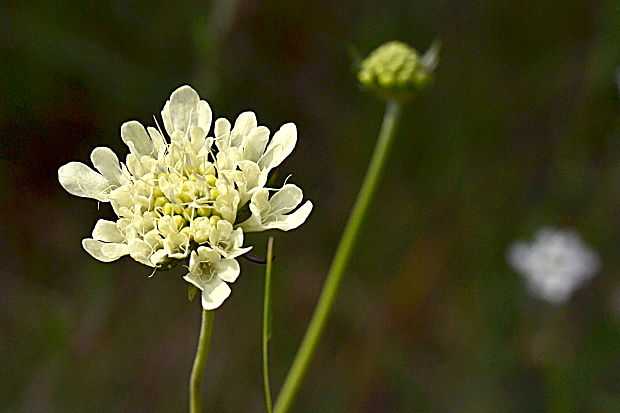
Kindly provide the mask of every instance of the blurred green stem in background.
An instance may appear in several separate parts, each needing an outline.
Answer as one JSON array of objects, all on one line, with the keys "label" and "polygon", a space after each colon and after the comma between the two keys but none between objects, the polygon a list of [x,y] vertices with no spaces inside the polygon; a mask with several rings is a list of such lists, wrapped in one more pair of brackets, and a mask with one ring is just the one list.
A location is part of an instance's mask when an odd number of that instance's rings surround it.
[{"label": "blurred green stem in background", "polygon": [[214,315],[214,311],[203,310],[202,309],[202,315],[201,330],[200,332],[198,346],[192,370],[190,382],[190,413],[202,413],[202,383],[203,371],[207,360],[210,347]]},{"label": "blurred green stem in background", "polygon": [[266,406],[267,413],[272,413],[272,404],[269,373],[268,352],[268,344],[271,337],[271,280],[273,253],[273,237],[269,237],[267,251],[267,260],[265,274],[265,279],[263,313],[263,333],[262,342],[263,364],[263,371],[264,387]]},{"label": "blurred green stem in background", "polygon": [[218,0],[213,3],[208,18],[205,18],[203,14],[197,13],[193,23],[193,37],[195,49],[194,68],[193,72],[195,73],[192,83],[198,85],[206,90],[210,96],[214,96],[218,94],[220,88],[217,62],[221,61],[221,55],[222,47],[233,26],[235,16],[239,8],[240,0]]},{"label": "blurred green stem in background", "polygon": [[543,380],[543,385],[546,402],[546,413],[570,413],[576,411],[575,396],[579,390],[575,385],[574,356],[575,352],[574,345],[571,335],[571,324],[567,307],[561,306],[555,308],[550,308],[542,321],[538,337],[541,354],[540,366]]},{"label": "blurred green stem in background", "polygon": [[342,280],[347,265],[363,220],[367,212],[389,152],[401,113],[401,105],[393,101],[388,101],[382,125],[372,158],[363,183],[339,244],[311,321],[275,404],[275,413],[285,413],[289,411],[317,347],[324,330]]}]

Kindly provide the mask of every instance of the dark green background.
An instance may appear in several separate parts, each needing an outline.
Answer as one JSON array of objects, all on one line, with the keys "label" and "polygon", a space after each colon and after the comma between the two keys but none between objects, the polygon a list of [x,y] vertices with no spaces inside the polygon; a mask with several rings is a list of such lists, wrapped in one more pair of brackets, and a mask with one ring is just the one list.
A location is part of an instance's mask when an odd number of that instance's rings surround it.
[{"label": "dark green background", "polygon": [[[299,128],[299,145],[282,168],[316,205],[306,225],[290,233],[274,232],[276,249],[272,378],[276,394],[307,324],[343,226],[365,170],[382,117],[383,103],[359,90],[354,75],[355,60],[385,41],[399,38],[423,51],[437,37],[444,43],[435,86],[407,106],[395,146],[324,338],[294,412],[620,412],[620,120],[615,70],[620,63],[620,3],[586,0],[528,1],[438,1],[268,0],[204,2],[106,2],[10,1],[0,4],[0,254],[0,412],[186,412],[187,383],[199,329],[199,302],[188,303],[182,270],[156,274],[127,258],[111,264],[97,262],[81,249],[80,239],[89,235],[97,217],[112,217],[109,206],[67,195],[56,181],[57,168],[72,159],[86,162],[94,146],[110,146],[123,157],[127,152],[119,137],[120,123],[134,118],[150,125],[173,89],[188,82],[211,104],[215,115],[231,118],[250,108],[271,131],[292,120]],[[206,402],[210,412],[263,412],[260,349],[263,267],[242,261],[242,275],[233,287],[233,294],[217,312],[213,346],[206,374]],[[507,267],[504,251],[514,239],[529,238],[542,224],[576,229],[602,255],[602,271],[561,309],[528,298],[520,277]],[[263,256],[267,234],[245,238]]]}]

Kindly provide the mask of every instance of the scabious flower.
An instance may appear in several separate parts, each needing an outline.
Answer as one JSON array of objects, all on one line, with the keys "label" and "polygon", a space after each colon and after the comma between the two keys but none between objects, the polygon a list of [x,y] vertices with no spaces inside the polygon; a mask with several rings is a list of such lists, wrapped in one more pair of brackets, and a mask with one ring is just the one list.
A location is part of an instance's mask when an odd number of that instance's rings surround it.
[{"label": "scabious flower", "polygon": [[541,228],[537,233],[534,241],[530,244],[523,242],[516,242],[509,248],[508,259],[513,268],[523,276],[532,294],[553,304],[561,304],[567,301],[575,290],[597,273],[600,266],[598,254],[584,243],[577,232],[568,230],[562,230],[551,228]]},{"label": "scabious flower", "polygon": [[114,221],[100,219],[95,226],[91,237],[82,241],[83,248],[95,258],[108,263],[126,255],[149,267],[162,268],[189,257],[189,273],[183,278],[202,291],[202,306],[209,310],[219,307],[232,291],[227,284],[235,281],[240,271],[236,258],[248,252],[252,247],[242,247],[245,232],[256,232],[275,228],[287,231],[299,227],[310,214],[313,205],[309,200],[299,207],[303,199],[302,190],[291,183],[278,189],[267,187],[269,174],[294,150],[297,138],[296,126],[292,123],[284,124],[270,139],[270,129],[258,125],[254,112],[240,113],[233,126],[225,117],[214,121],[213,136],[209,136],[213,114],[210,107],[190,86],[182,86],[173,92],[162,111],[165,133],[158,127],[145,127],[137,121],[126,122],[121,127],[121,138],[129,149],[125,163],[121,163],[115,153],[107,147],[98,147],[92,151],[91,160],[98,173],[83,163],[71,162],[59,168],[58,177],[61,184],[70,194],[110,203],[118,218]]}]

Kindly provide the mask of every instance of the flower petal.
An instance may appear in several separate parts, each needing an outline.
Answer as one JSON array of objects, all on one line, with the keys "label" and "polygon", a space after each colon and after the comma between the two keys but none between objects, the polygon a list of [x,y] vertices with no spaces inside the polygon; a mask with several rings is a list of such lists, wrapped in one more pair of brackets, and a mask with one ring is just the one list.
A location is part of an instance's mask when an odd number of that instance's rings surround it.
[{"label": "flower petal", "polygon": [[197,251],[198,251],[198,255],[202,261],[203,262],[214,262],[220,259],[220,257],[218,253],[211,248],[207,247],[199,247]]},{"label": "flower petal", "polygon": [[242,139],[248,135],[251,131],[257,127],[257,120],[254,112],[247,111],[240,114],[236,120],[233,128],[231,133],[232,137],[231,144],[233,146],[237,146],[241,143]]},{"label": "flower petal", "polygon": [[237,226],[245,232],[260,232],[265,230],[261,223],[261,219],[259,215],[253,213],[250,217]]},{"label": "flower petal", "polygon": [[124,241],[124,238],[118,229],[115,222],[102,219],[97,221],[97,222],[93,230],[92,237],[96,240],[108,242],[119,243]]},{"label": "flower petal", "polygon": [[129,147],[132,152],[135,151],[139,156],[152,154],[154,150],[153,142],[142,124],[137,121],[130,121],[124,123],[121,127],[121,136],[124,143]]},{"label": "flower petal", "polygon": [[166,126],[166,116],[164,115],[165,126],[169,135],[176,131],[181,131],[185,132],[189,130],[190,126],[196,125],[196,121],[192,122],[192,118],[197,119],[199,114],[195,112],[196,106],[199,102],[199,96],[195,90],[189,86],[185,85],[178,88],[172,93],[169,102],[165,106],[164,111],[168,110],[168,117],[169,121]]},{"label": "flower petal", "polygon": [[268,141],[270,132],[269,129],[263,126],[259,126],[261,127],[254,128],[250,134],[245,138],[243,143],[244,151],[244,158],[253,162],[257,162],[263,154]]},{"label": "flower petal", "polygon": [[189,268],[190,272],[195,273],[199,275],[203,275],[208,278],[211,274],[207,274],[198,266],[203,263],[207,263],[207,267],[211,263],[220,260],[220,254],[211,248],[200,246],[196,251],[192,251],[190,257]]},{"label": "flower petal", "polygon": [[189,272],[183,277],[185,280],[201,290],[203,290],[205,285],[205,278],[199,274],[198,274],[194,272]]},{"label": "flower petal", "polygon": [[137,261],[151,267],[156,267],[150,260],[150,255],[152,254],[152,250],[148,244],[143,240],[138,238],[134,238],[129,240],[128,245],[128,250],[131,257]]},{"label": "flower petal", "polygon": [[200,100],[196,106],[197,122],[197,126],[203,129],[204,133],[207,134],[210,128],[212,120],[212,112],[210,107],[208,103],[204,100]]},{"label": "flower petal", "polygon": [[101,252],[105,255],[109,257],[117,257],[119,258],[129,253],[128,249],[128,245],[124,243],[104,243],[101,248]]},{"label": "flower petal", "polygon": [[270,206],[270,212],[278,215],[288,213],[297,207],[303,199],[303,192],[299,187],[293,184],[287,184],[277,191],[275,193],[269,200]]},{"label": "flower petal", "polygon": [[60,183],[70,194],[82,197],[86,197],[96,199],[100,201],[107,202],[107,197],[110,188],[110,184],[107,179],[84,164],[79,162],[71,162],[59,168],[58,173],[58,178]]},{"label": "flower petal", "polygon": [[252,215],[246,220],[237,226],[246,232],[258,232],[263,231],[268,228],[263,227],[262,221],[269,211],[270,207],[268,199],[269,191],[264,188],[260,188],[252,196],[249,207]]},{"label": "flower petal", "polygon": [[166,145],[166,141],[162,135],[156,128],[152,127],[147,127],[147,131],[153,143],[154,148],[156,152],[158,152],[160,148]]},{"label": "flower petal", "polygon": [[167,100],[161,113],[164,124],[164,128],[169,135],[170,137],[174,131],[174,129],[171,118],[170,111],[170,100]]},{"label": "flower petal", "polygon": [[127,254],[129,252],[125,249],[124,251],[122,247],[117,249],[105,249],[103,248],[109,245],[125,245],[123,244],[108,244],[98,240],[86,238],[82,240],[82,245],[85,250],[92,256],[98,260],[105,262],[110,262],[114,261],[118,259],[122,256]]},{"label": "flower petal", "polygon": [[215,138],[218,138],[223,136],[230,132],[231,128],[231,125],[229,121],[225,118],[218,118],[215,123],[214,126],[214,134]]},{"label": "flower petal", "polygon": [[266,188],[261,188],[255,192],[252,197],[251,201],[250,208],[253,213],[263,212],[267,212],[270,207],[269,199],[268,201],[269,192]]},{"label": "flower petal", "polygon": [[274,135],[265,153],[265,160],[261,159],[258,164],[264,168],[272,169],[280,165],[285,158],[288,157],[295,147],[297,140],[297,129],[295,123],[287,123],[282,126]]},{"label": "flower petal", "polygon": [[238,277],[240,273],[240,267],[238,263],[235,259],[226,259],[218,262],[213,265],[219,277],[223,280],[230,283],[234,282]]},{"label": "flower petal", "polygon": [[225,220],[219,220],[216,225],[211,227],[209,238],[211,245],[217,245],[221,241],[225,240],[231,236],[233,229],[233,227],[231,223]]},{"label": "flower petal", "polygon": [[240,248],[229,250],[231,251],[224,252],[224,256],[228,259],[233,259],[245,254],[250,251],[254,247],[250,246],[248,247]]},{"label": "flower petal", "polygon": [[230,287],[223,281],[218,277],[213,277],[211,282],[205,285],[205,288],[202,293],[202,300],[201,298],[202,305],[205,310],[212,310],[218,308],[228,297],[231,293]]},{"label": "flower petal", "polygon": [[279,229],[284,231],[288,231],[294,229],[298,227],[305,222],[312,210],[313,206],[312,201],[307,201],[297,210],[291,214],[280,216],[279,215],[278,220],[272,223],[268,223],[264,226],[268,229]]},{"label": "flower petal", "polygon": [[96,169],[110,182],[118,185],[122,176],[122,173],[119,160],[115,153],[109,148],[105,147],[96,147],[91,154],[91,160]]},{"label": "flower petal", "polygon": [[244,205],[250,199],[257,188],[262,188],[266,183],[268,176],[268,171],[261,171],[257,164],[254,161],[244,160],[237,163],[237,167],[241,170],[241,178],[236,180],[240,195],[240,205]]}]

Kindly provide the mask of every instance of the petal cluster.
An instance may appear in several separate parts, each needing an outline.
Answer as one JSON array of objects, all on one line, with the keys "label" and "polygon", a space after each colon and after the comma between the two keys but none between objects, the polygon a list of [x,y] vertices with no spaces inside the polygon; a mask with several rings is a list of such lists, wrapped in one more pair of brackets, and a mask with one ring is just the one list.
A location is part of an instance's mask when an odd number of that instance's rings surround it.
[{"label": "petal cluster", "polygon": [[210,106],[190,86],[182,86],[173,92],[162,111],[164,130],[157,127],[145,127],[138,121],[125,122],[121,127],[121,138],[130,150],[123,164],[110,148],[99,147],[92,150],[91,159],[94,169],[80,162],[70,162],[58,170],[59,183],[71,194],[110,203],[118,219],[114,221],[98,220],[91,237],[81,241],[85,250],[99,261],[110,262],[126,255],[147,266],[159,268],[189,257],[189,273],[183,278],[202,291],[202,304],[205,309],[216,309],[231,294],[227,283],[233,283],[239,274],[239,265],[236,258],[252,249],[243,245],[244,233],[273,229],[290,230],[296,228],[306,220],[312,209],[312,202],[306,201],[302,206],[303,192],[297,185],[287,184],[278,189],[266,187],[270,172],[282,163],[295,147],[297,139],[296,126],[292,123],[285,124],[270,138],[270,129],[258,125],[254,112],[241,113],[232,125],[225,117],[215,120],[211,136],[212,112]]},{"label": "petal cluster", "polygon": [[514,243],[509,250],[508,257],[510,263],[515,270],[523,275],[532,294],[554,304],[561,304],[568,300],[574,291],[586,281],[596,274],[600,265],[598,254],[584,243],[577,232],[572,231],[549,228],[541,228],[532,243],[520,242]]}]

